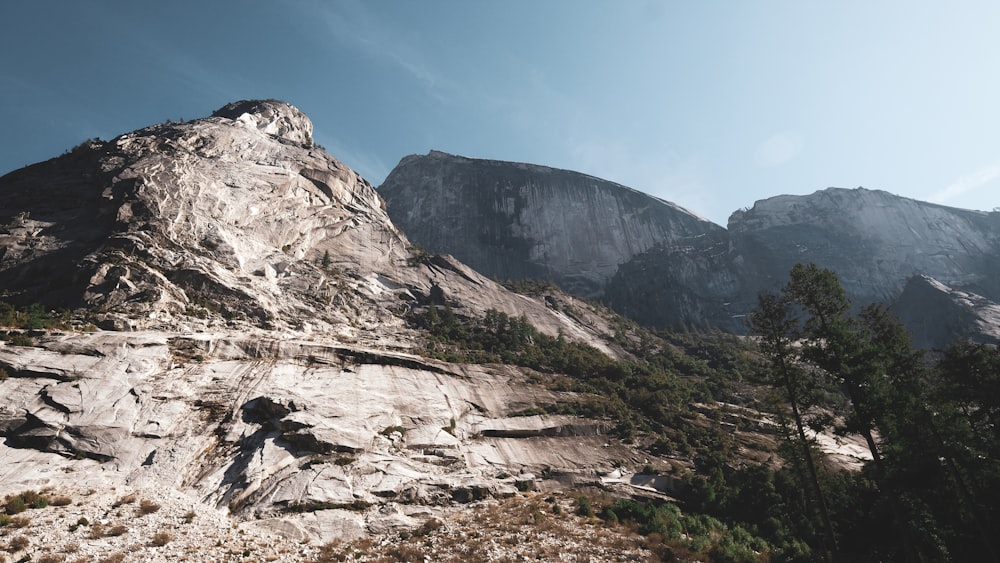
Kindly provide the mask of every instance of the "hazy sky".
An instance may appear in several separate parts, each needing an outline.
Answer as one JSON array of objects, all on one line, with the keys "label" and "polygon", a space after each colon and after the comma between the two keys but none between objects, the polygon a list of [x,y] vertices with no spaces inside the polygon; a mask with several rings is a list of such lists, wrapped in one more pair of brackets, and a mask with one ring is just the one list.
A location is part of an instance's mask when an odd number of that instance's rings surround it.
[{"label": "hazy sky", "polygon": [[133,1],[13,0],[0,3],[0,174],[57,155],[89,137],[109,138],[162,120],[204,117],[229,101],[251,98],[280,98],[297,106],[313,118],[316,141],[378,186],[402,156],[436,149],[474,157],[530,162],[579,171],[615,181],[677,203],[724,225],[730,212],[779,193],[805,194],[827,187],[865,187],[959,207],[987,210],[1000,206],[1000,1],[653,1],[631,0],[361,1],[273,0],[137,2]]}]

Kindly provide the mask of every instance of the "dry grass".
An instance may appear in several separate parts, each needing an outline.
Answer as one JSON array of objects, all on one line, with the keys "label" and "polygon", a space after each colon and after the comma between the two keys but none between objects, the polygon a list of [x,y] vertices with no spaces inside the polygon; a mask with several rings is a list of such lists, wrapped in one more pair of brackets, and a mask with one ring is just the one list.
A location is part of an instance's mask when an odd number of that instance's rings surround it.
[{"label": "dry grass", "polygon": [[150,541],[150,545],[157,547],[161,547],[167,544],[173,540],[173,536],[169,532],[161,531],[154,534]]},{"label": "dry grass", "polygon": [[367,538],[349,543],[330,543],[320,549],[316,561],[362,561],[375,562],[435,560],[445,563],[476,563],[490,561],[561,560],[584,561],[656,561],[656,555],[647,549],[644,539],[621,527],[605,527],[596,519],[574,515],[575,497],[543,498],[537,493],[530,493],[499,501],[487,501],[445,519],[432,518],[413,531],[378,539]]},{"label": "dry grass", "polygon": [[18,529],[27,527],[30,524],[31,520],[28,516],[16,516],[11,519],[9,525],[13,528],[18,528]]},{"label": "dry grass", "polygon": [[139,504],[139,511],[140,515],[146,515],[151,514],[156,512],[161,509],[161,505],[147,499],[143,499]]},{"label": "dry grass", "polygon": [[130,504],[136,502],[137,498],[136,494],[132,493],[121,498],[112,505],[113,508],[117,508],[125,504]]},{"label": "dry grass", "polygon": [[99,560],[98,563],[121,563],[125,560],[126,556],[124,553],[119,552],[119,553],[112,554]]},{"label": "dry grass", "polygon": [[77,553],[80,549],[80,544],[77,542],[72,542],[65,545],[62,549],[63,552],[68,554]]},{"label": "dry grass", "polygon": [[9,553],[15,553],[22,550],[27,548],[31,542],[27,537],[23,536],[16,536],[10,540],[6,549]]}]

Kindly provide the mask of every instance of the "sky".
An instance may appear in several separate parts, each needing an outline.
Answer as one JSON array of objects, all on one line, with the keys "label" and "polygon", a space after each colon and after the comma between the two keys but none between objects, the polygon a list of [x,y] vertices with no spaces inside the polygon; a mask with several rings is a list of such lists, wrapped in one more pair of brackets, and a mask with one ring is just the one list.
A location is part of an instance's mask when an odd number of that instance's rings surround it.
[{"label": "sky", "polygon": [[0,3],[0,174],[56,156],[91,137],[106,139],[161,121],[205,117],[231,100],[277,97],[297,106],[313,119],[315,141],[377,186],[403,156],[438,150],[471,157],[526,162],[579,171],[617,182],[677,204],[724,226],[731,212],[777,194],[808,194],[827,187],[882,189],[898,195],[957,207],[990,211],[1000,203],[1000,1],[970,1],[645,0],[263,0],[139,2],[132,0],[11,0]]}]

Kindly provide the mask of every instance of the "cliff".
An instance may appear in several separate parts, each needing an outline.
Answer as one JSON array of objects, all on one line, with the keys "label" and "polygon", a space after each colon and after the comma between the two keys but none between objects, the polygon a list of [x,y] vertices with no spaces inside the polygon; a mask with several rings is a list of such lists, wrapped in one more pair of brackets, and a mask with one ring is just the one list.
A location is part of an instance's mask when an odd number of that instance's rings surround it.
[{"label": "cliff", "polygon": [[[1000,213],[964,210],[907,199],[880,190],[828,188],[807,196],[779,196],[756,202],[754,207],[732,213],[726,230],[671,204],[614,183],[573,172],[526,164],[466,158],[433,151],[427,155],[405,157],[378,190],[386,200],[390,216],[413,240],[434,252],[449,252],[488,276],[501,279],[539,278],[551,280],[572,293],[599,299],[646,326],[678,328],[717,328],[738,333],[746,330],[744,316],[755,308],[758,293],[780,291],[793,264],[810,261],[837,273],[851,300],[858,305],[896,300],[912,276],[926,275],[957,291],[971,292],[993,301],[1000,299]],[[946,345],[940,336],[932,345]]]},{"label": "cliff", "polygon": [[599,297],[620,264],[657,245],[686,245],[691,238],[720,232],[724,229],[675,205],[612,182],[579,173],[528,164],[475,159],[433,151],[426,155],[404,157],[379,188],[393,221],[414,240],[431,251],[450,254],[489,277],[504,279],[544,278],[577,295]]}]

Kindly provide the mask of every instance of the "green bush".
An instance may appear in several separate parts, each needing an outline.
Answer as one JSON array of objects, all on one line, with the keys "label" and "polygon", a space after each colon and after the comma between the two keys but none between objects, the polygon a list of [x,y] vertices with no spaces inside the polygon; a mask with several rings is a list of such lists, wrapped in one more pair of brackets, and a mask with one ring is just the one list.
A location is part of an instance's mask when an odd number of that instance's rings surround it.
[{"label": "green bush", "polygon": [[6,338],[10,345],[17,346],[26,347],[30,347],[34,346],[34,342],[32,338],[22,333],[11,333]]},{"label": "green bush", "polygon": [[27,505],[24,500],[19,494],[9,499],[5,504],[5,510],[8,515],[14,515],[23,512],[27,509]]},{"label": "green bush", "polygon": [[682,533],[680,509],[671,503],[641,503],[628,499],[620,499],[604,510],[605,519],[612,518],[623,521],[631,521],[636,524],[640,533],[644,535],[657,534],[675,541]]},{"label": "green bush", "polygon": [[709,552],[713,562],[722,563],[756,563],[761,560],[761,556],[747,543],[747,539],[742,535],[747,533],[737,526],[731,533],[723,536]]}]

